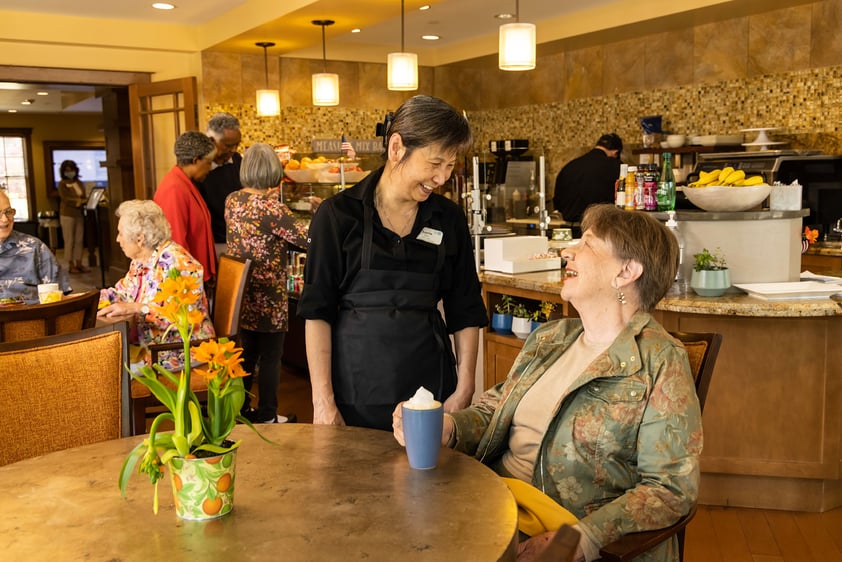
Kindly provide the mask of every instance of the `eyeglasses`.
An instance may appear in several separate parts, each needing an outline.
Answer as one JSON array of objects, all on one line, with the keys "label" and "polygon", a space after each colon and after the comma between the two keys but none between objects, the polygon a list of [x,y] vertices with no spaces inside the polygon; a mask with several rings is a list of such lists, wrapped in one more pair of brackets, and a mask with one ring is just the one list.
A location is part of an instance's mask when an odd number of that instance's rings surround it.
[{"label": "eyeglasses", "polygon": [[2,214],[6,216],[7,217],[12,218],[14,217],[16,213],[16,209],[10,207],[1,211],[0,210],[0,214]]}]

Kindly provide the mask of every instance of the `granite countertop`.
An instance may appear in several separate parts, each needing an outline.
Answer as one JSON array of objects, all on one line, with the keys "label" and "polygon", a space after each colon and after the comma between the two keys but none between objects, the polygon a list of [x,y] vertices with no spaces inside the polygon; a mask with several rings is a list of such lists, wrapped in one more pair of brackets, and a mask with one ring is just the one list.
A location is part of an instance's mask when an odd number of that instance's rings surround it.
[{"label": "granite countertop", "polygon": [[[687,313],[752,317],[807,317],[842,316],[842,300],[836,297],[819,299],[791,299],[770,301],[749,296],[741,292],[729,293],[720,297],[700,297],[691,290],[689,294],[680,296],[667,296],[656,306],[658,310]],[[480,280],[485,283],[539,292],[558,294],[562,286],[561,272],[557,270],[516,274],[509,274],[490,271],[481,271]]]}]

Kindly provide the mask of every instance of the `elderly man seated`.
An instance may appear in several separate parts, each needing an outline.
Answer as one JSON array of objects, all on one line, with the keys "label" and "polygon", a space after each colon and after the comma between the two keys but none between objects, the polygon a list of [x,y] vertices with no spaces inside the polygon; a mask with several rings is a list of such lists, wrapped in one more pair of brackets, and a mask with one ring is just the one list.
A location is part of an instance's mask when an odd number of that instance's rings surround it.
[{"label": "elderly man seated", "polygon": [[23,301],[30,303],[38,303],[37,285],[44,283],[58,283],[62,291],[66,294],[72,291],[67,272],[60,267],[55,257],[46,245],[36,237],[13,230],[15,211],[11,206],[10,200],[4,191],[0,191],[0,302]]}]

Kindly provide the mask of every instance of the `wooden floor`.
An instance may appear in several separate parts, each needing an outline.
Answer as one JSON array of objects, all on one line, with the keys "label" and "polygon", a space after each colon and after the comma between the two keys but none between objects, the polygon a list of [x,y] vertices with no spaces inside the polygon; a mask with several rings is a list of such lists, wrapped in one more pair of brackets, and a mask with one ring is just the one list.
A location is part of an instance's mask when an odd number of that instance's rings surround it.
[{"label": "wooden floor", "polygon": [[700,506],[696,516],[688,527],[685,548],[685,562],[842,562],[842,508],[823,513],[810,513],[723,507]]}]

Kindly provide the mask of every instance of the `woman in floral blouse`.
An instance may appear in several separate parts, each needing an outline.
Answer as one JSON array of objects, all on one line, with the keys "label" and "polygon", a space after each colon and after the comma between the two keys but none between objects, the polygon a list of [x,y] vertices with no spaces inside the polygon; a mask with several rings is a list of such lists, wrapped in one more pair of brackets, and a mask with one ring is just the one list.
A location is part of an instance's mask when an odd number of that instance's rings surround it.
[{"label": "woman in floral blouse", "polygon": [[[257,368],[259,403],[256,411],[246,407],[243,414],[255,423],[272,423],[285,420],[277,415],[277,396],[285,334],[288,328],[287,267],[287,250],[289,244],[301,250],[307,250],[307,225],[298,220],[281,200],[279,186],[283,171],[280,161],[273,148],[267,144],[259,143],[247,148],[241,165],[240,180],[244,188],[227,196],[225,207],[228,251],[231,255],[252,260],[250,281],[244,297],[241,321],[241,344],[243,348],[243,369],[253,374]],[[251,386],[253,376],[248,376],[245,381],[247,391]]]},{"label": "woman in floral blouse", "polygon": [[[148,362],[150,357],[148,344],[180,342],[181,338],[177,330],[168,330],[170,322],[156,315],[149,305],[154,302],[160,285],[172,269],[196,278],[202,288],[203,267],[185,249],[170,239],[170,227],[161,207],[151,200],[131,200],[122,202],[115,213],[119,219],[116,240],[126,256],[132,260],[128,273],[111,288],[101,289],[98,317],[106,321],[133,320],[133,327],[129,342],[140,346],[139,353],[132,356],[133,363],[139,360]],[[208,312],[208,301],[201,288],[202,294],[198,307],[203,315],[202,322],[194,328],[193,339],[205,339],[215,337],[213,325]],[[170,370],[180,369],[182,360],[181,352],[163,352],[158,362]]]},{"label": "woman in floral blouse", "polygon": [[[487,391],[472,407],[445,415],[442,443],[477,457],[503,476],[517,479],[512,490],[526,487],[532,497],[541,494],[571,512],[581,536],[577,561],[599,559],[599,548],[629,533],[667,527],[687,513],[697,499],[702,438],[701,413],[685,349],[649,313],[672,285],[678,262],[677,241],[661,223],[646,213],[624,211],[611,205],[590,206],[583,217],[581,241],[562,252],[567,262],[561,296],[575,307],[580,317],[550,322],[530,334],[505,381]],[[543,528],[519,545],[518,561],[533,560],[546,546],[556,529]],[[678,561],[677,542],[672,539],[639,556],[636,561]],[[399,406],[393,414],[396,438],[403,440]]]}]

